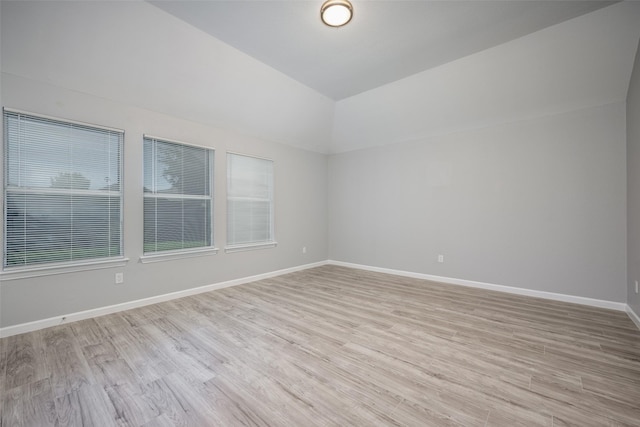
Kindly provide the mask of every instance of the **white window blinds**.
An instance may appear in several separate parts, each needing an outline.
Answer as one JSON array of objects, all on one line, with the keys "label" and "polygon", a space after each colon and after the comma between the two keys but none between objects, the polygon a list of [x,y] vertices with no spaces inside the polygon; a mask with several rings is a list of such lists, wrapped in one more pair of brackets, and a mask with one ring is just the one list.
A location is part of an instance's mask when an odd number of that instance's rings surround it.
[{"label": "white window blinds", "polygon": [[273,174],[274,165],[272,160],[228,153],[227,158],[227,247],[260,245],[274,243]]},{"label": "white window blinds", "polygon": [[4,110],[5,148],[5,168],[4,185],[5,207],[3,268],[24,267],[52,263],[71,263],[82,260],[98,259],[122,256],[122,220],[121,157],[123,138],[122,131],[63,121],[9,110]]},{"label": "white window blinds", "polygon": [[145,135],[144,142],[144,254],[208,247],[213,246],[212,227],[212,204],[213,150],[154,138]]}]

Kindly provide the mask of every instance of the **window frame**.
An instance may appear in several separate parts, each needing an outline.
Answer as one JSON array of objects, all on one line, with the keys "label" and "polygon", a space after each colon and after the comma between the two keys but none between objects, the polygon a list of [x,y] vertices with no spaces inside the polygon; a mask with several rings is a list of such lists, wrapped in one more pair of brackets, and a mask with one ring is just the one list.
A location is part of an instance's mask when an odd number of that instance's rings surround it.
[{"label": "window frame", "polygon": [[[4,280],[10,280],[72,272],[123,266],[129,261],[124,255],[124,190],[123,181],[124,147],[125,131],[121,129],[57,117],[10,108],[2,107],[2,146],[3,160],[0,166],[0,185],[3,196],[2,203],[3,225],[0,229],[2,244],[0,250],[2,257],[0,276]],[[102,257],[88,258],[66,261],[57,261],[15,265],[6,265],[8,253],[8,238],[7,227],[8,205],[8,194],[32,194],[77,195],[86,196],[99,195],[100,190],[91,190],[81,191],[70,189],[58,189],[54,191],[44,188],[36,188],[32,189],[27,186],[21,187],[9,188],[8,182],[9,164],[9,130],[6,124],[9,114],[23,116],[63,126],[74,126],[90,130],[111,132],[119,135],[118,140],[118,163],[119,191],[103,191],[105,195],[117,194],[119,201],[119,255]]]},{"label": "window frame", "polygon": [[[226,240],[225,253],[230,253],[254,250],[273,248],[278,245],[276,238],[275,203],[275,195],[276,191],[275,186],[275,178],[276,163],[274,159],[238,152],[226,151],[226,200],[227,204],[226,209]],[[229,223],[231,216],[229,213],[229,202],[232,198],[230,195],[230,184],[231,186],[229,163],[230,156],[239,156],[266,161],[271,162],[272,166],[271,177],[272,181],[271,183],[270,216],[270,234],[271,240],[263,242],[255,242],[236,244],[229,244]]]},{"label": "window frame", "polygon": [[[143,166],[142,170],[143,174],[143,201],[142,254],[139,258],[142,263],[150,263],[176,259],[190,258],[192,257],[213,255],[217,254],[218,249],[215,245],[214,213],[215,191],[214,182],[215,184],[215,148],[189,143],[173,139],[155,136],[147,134],[143,134]],[[210,232],[210,245],[206,246],[158,251],[145,251],[145,247],[144,232],[145,232],[144,221],[145,214],[144,203],[144,199],[159,199],[162,198],[185,200],[210,200],[210,214],[208,219]],[[144,192],[145,163],[144,154],[144,145],[148,140],[155,144],[159,142],[206,150],[209,165],[208,178],[209,196],[190,195],[179,193],[170,193]],[[155,169],[155,162],[153,166]]]}]

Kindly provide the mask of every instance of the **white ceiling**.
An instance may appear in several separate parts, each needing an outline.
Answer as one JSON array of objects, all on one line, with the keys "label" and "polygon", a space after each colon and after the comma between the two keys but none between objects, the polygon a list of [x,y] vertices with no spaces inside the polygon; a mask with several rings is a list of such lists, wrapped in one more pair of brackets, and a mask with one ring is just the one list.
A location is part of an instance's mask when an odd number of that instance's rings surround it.
[{"label": "white ceiling", "polygon": [[323,0],[273,1],[192,1],[164,0],[151,3],[178,18],[335,100],[340,100],[509,41],[614,3],[613,1],[538,1],[515,0],[509,1],[382,1],[353,0],[354,18],[347,26],[335,29],[324,26],[319,19],[319,10]]}]

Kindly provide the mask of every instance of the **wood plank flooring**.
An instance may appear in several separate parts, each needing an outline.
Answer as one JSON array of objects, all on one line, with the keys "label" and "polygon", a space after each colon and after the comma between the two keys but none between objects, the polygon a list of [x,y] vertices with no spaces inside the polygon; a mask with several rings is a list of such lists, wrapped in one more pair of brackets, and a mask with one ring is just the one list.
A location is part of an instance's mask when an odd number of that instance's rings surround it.
[{"label": "wood plank flooring", "polygon": [[257,282],[7,338],[0,339],[0,426],[437,426],[640,426],[640,332],[624,313],[338,267],[324,266]]}]

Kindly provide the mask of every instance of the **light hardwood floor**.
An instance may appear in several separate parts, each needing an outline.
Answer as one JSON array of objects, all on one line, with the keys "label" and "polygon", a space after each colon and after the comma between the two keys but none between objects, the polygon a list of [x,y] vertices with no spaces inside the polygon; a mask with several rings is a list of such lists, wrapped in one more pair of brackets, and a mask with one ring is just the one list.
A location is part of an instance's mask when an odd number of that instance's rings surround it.
[{"label": "light hardwood floor", "polygon": [[344,268],[327,266],[8,338],[0,340],[1,426],[95,425],[102,426],[415,426],[640,426],[640,333],[624,313]]}]

